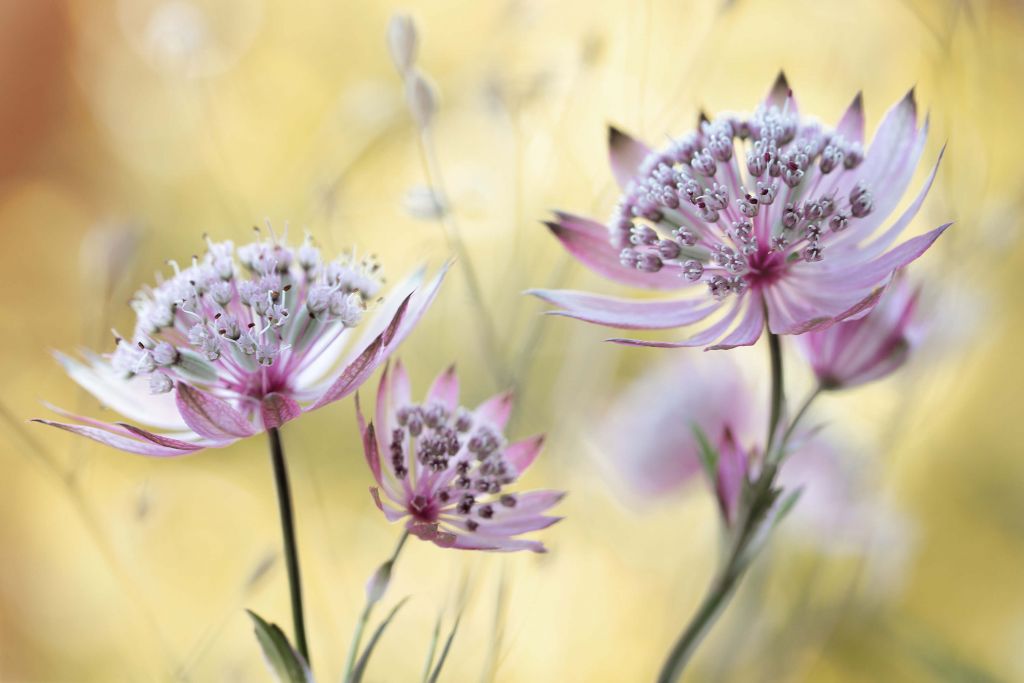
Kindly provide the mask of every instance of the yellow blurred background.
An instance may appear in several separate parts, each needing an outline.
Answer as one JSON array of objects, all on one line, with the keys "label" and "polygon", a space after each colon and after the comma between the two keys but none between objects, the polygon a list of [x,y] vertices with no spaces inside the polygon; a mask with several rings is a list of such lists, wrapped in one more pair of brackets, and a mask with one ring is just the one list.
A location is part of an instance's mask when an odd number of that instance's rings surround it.
[{"label": "yellow blurred background", "polygon": [[[373,2],[250,0],[0,1],[0,206],[3,352],[0,356],[0,681],[268,681],[244,606],[287,626],[287,593],[266,444],[259,438],[171,462],[132,456],[24,422],[45,412],[44,400],[96,416],[103,410],[61,373],[51,349],[113,349],[109,328],[131,326],[130,294],[165,264],[201,251],[203,233],[243,241],[263,218],[313,233],[329,252],[353,246],[376,252],[393,280],[424,259],[436,266],[450,255],[442,229],[424,213],[416,134],[383,36],[392,12],[409,11],[421,29],[420,63],[442,94],[434,139],[448,191],[501,342],[497,361],[481,353],[480,320],[458,268],[401,352],[420,391],[448,362],[458,361],[466,403],[497,391],[495,376],[514,376],[519,397],[511,435],[550,434],[544,454],[523,485],[566,489],[565,521],[543,533],[549,555],[487,556],[409,544],[387,600],[412,595],[374,655],[367,681],[418,680],[437,615],[449,625],[461,601],[466,610],[443,681],[641,681],[653,679],[664,654],[696,604],[715,565],[717,532],[712,501],[699,486],[656,505],[640,501],[615,477],[597,432],[617,394],[667,352],[602,345],[605,330],[539,315],[544,307],[521,290],[555,284],[616,291],[569,260],[539,223],[553,207],[605,216],[616,197],[604,156],[609,121],[654,141],[691,129],[699,110],[751,109],[783,67],[804,111],[834,122],[857,90],[864,90],[869,130],[910,85],[932,117],[926,160],[948,139],[947,157],[914,232],[954,219],[957,224],[914,269],[926,282],[931,338],[906,370],[890,380],[822,401],[820,414],[848,446],[866,529],[848,536],[782,529],[688,672],[691,681],[1024,681],[1024,385],[1021,227],[1024,4],[962,0],[732,0]],[[350,399],[289,424],[283,433],[293,477],[314,665],[320,681],[338,680],[366,581],[399,536],[372,505]],[[763,374],[763,348],[734,353]]]}]

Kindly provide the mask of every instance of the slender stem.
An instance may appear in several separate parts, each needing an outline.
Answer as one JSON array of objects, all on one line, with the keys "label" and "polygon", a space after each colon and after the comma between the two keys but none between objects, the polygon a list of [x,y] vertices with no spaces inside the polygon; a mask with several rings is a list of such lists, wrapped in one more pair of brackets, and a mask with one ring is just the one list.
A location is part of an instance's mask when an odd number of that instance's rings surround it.
[{"label": "slender stem", "polygon": [[[355,628],[347,657],[344,677],[344,681],[348,683],[351,679],[363,634],[373,609],[380,596],[373,600],[369,596]],[[376,572],[386,567],[389,575],[389,579],[399,555],[409,536],[409,531],[404,530],[390,558]]]},{"label": "slender stem", "polygon": [[768,436],[765,447],[765,453],[771,453],[775,435],[782,414],[782,410],[785,398],[781,347],[779,335],[769,332],[768,336],[771,372],[770,416],[768,427]]},{"label": "slender stem", "polygon": [[784,433],[779,447],[773,457],[774,462],[779,462],[783,457],[783,449],[790,439],[798,424],[802,419],[813,402],[824,390],[823,385],[819,384],[808,395],[797,412]]},{"label": "slender stem", "polygon": [[271,457],[274,473],[281,523],[284,551],[288,575],[294,634],[296,648],[305,660],[307,665],[311,665],[305,631],[298,551],[295,534],[294,516],[288,476],[280,435],[277,428],[272,428],[267,431],[270,443]]},{"label": "slender stem", "polygon": [[461,262],[461,267],[465,277],[471,302],[475,309],[482,334],[484,350],[497,383],[503,386],[509,383],[509,379],[501,353],[497,334],[490,308],[486,304],[480,280],[461,235],[459,227],[452,214],[453,209],[444,184],[429,128],[421,129],[418,139],[418,146],[427,182],[430,188],[443,205],[440,221],[449,245]]},{"label": "slender stem", "polygon": [[[674,683],[680,678],[686,665],[725,607],[749,564],[749,549],[775,499],[774,482],[777,472],[777,463],[766,457],[763,468],[757,479],[750,484],[751,489],[737,522],[729,551],[696,612],[673,646],[658,678],[658,683]],[[777,335],[768,333],[772,383],[770,397],[770,416],[766,453],[771,453],[771,447],[782,413],[784,394],[781,346]]]}]

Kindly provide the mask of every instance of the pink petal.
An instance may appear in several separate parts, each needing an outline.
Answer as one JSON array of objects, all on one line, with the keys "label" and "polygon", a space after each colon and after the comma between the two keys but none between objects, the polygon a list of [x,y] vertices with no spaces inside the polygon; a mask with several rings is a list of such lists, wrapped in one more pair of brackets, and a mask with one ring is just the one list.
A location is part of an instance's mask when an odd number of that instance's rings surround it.
[{"label": "pink petal", "polygon": [[389,334],[385,331],[384,343],[385,347],[385,359],[402,342],[415,327],[433,302],[438,294],[441,285],[454,261],[448,261],[441,268],[435,277],[425,287],[419,288],[412,294],[408,304],[408,309],[402,317],[395,316],[399,323],[393,335]]},{"label": "pink petal", "polygon": [[690,300],[638,300],[610,297],[570,290],[530,290],[529,293],[566,310],[548,311],[550,315],[564,316],[606,326],[629,329],[666,329],[688,325],[704,319],[720,307],[720,302],[710,302],[705,298]]},{"label": "pink petal", "polygon": [[151,442],[128,437],[96,427],[83,425],[73,425],[41,419],[35,419],[36,422],[68,431],[86,437],[103,444],[126,452],[157,457],[171,457],[183,455],[201,450],[206,447],[205,445],[185,450],[170,447]]},{"label": "pink petal", "polygon": [[375,430],[372,422],[369,426],[365,426],[362,414],[359,409],[358,394],[356,398],[358,420],[362,437],[364,453],[367,463],[375,480],[378,484],[382,484],[382,474],[378,443]]},{"label": "pink petal", "polygon": [[849,142],[854,142],[863,143],[864,139],[864,117],[862,93],[858,92],[842,117],[836,127],[836,132]]},{"label": "pink petal", "polygon": [[203,442],[199,443],[180,440],[166,435],[158,434],[148,431],[127,423],[119,422],[117,426],[134,435],[158,445],[186,452],[191,452],[202,449],[206,447],[220,447],[233,443],[233,441],[221,442]]},{"label": "pink petal", "polygon": [[644,160],[651,151],[649,147],[613,126],[609,126],[608,132],[609,154],[612,172],[621,190],[625,190],[637,174]]},{"label": "pink petal", "polygon": [[750,297],[747,304],[747,310],[739,324],[728,336],[715,346],[711,346],[708,350],[723,350],[730,349],[740,346],[749,346],[754,344],[759,338],[764,327],[764,315],[763,304],[760,297]]},{"label": "pink petal", "polygon": [[908,240],[873,260],[858,266],[844,279],[848,287],[852,289],[876,285],[886,279],[896,270],[905,266],[923,254],[952,223],[947,223],[931,231]]},{"label": "pink petal", "polygon": [[678,348],[704,346],[720,338],[731,325],[742,307],[743,298],[738,298],[732,308],[721,320],[702,331],[682,341],[673,342],[650,341],[622,338],[612,338],[605,341],[615,343],[629,345],[662,348]]},{"label": "pink petal", "polygon": [[520,477],[529,467],[534,461],[538,455],[543,445],[545,437],[542,434],[534,437],[522,440],[509,445],[504,452],[504,457],[515,469]]},{"label": "pink petal", "polygon": [[725,519],[729,523],[733,522],[738,509],[743,485],[747,475],[747,464],[746,455],[734,439],[731,430],[727,429],[720,449],[716,482],[716,490]]},{"label": "pink petal", "polygon": [[780,70],[769,92],[766,96],[764,101],[764,105],[769,108],[773,106],[777,107],[781,110],[785,109],[789,114],[798,115],[798,110],[793,92],[789,85],[784,72]]},{"label": "pink petal", "polygon": [[524,515],[532,515],[544,512],[558,503],[565,498],[566,494],[564,491],[549,490],[534,490],[521,493],[516,493],[512,494],[516,500],[515,507],[509,509],[507,514],[512,513]]},{"label": "pink petal", "polygon": [[673,273],[671,269],[664,269],[656,273],[647,273],[623,266],[620,262],[620,250],[611,244],[609,233],[605,226],[592,220],[570,214],[557,212],[557,221],[544,223],[571,254],[587,267],[596,273],[619,283],[642,288],[661,290],[674,290],[689,286],[689,282]]},{"label": "pink petal", "polygon": [[262,421],[265,429],[278,428],[287,422],[300,416],[303,412],[300,406],[294,399],[279,393],[270,393],[262,399],[260,408]]},{"label": "pink petal", "polygon": [[428,393],[427,401],[431,403],[438,403],[446,407],[450,412],[454,412],[458,407],[459,385],[454,364],[436,378]]},{"label": "pink petal", "polygon": [[370,487],[369,491],[376,505],[384,514],[387,521],[392,522],[398,521],[407,515],[406,511],[399,510],[387,504],[382,501],[377,487]]},{"label": "pink petal", "polygon": [[513,392],[509,391],[494,396],[479,405],[474,412],[477,419],[481,419],[500,431],[504,429],[507,423],[512,411],[514,397]]},{"label": "pink petal", "polygon": [[340,400],[358,388],[373,371],[379,363],[383,341],[379,335],[355,360],[346,367],[314,404],[310,410],[314,410],[335,401]]},{"label": "pink petal", "polygon": [[477,534],[458,534],[454,543],[451,547],[468,550],[484,550],[502,552],[510,552],[522,550],[528,550],[538,553],[543,553],[547,550],[541,542],[531,540],[502,537],[488,537]]},{"label": "pink petal", "polygon": [[496,519],[473,519],[479,525],[476,531],[470,531],[465,517],[447,516],[442,519],[446,524],[465,532],[474,534],[483,537],[495,538],[513,536],[547,528],[564,518],[549,516],[537,515],[521,516],[504,520],[500,519],[500,511],[496,513]]},{"label": "pink petal", "polygon": [[224,400],[182,382],[176,382],[176,403],[179,411],[187,425],[199,435],[217,441],[228,441],[253,435],[258,431],[242,414]]},{"label": "pink petal", "polygon": [[870,243],[862,247],[852,245],[851,249],[857,250],[859,258],[872,258],[880,254],[894,242],[897,237],[901,234],[917,214],[932,186],[944,154],[946,148],[944,144],[929,176],[916,197],[894,224]]}]

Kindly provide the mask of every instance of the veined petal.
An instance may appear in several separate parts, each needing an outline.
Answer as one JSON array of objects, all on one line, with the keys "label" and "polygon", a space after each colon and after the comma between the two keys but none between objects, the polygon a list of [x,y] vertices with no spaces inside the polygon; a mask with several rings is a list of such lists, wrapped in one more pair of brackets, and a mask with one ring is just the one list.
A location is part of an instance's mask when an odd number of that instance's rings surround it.
[{"label": "veined petal", "polygon": [[544,441],[544,435],[539,435],[534,437],[522,440],[514,443],[507,446],[504,453],[507,461],[515,467],[517,473],[520,475],[526,471],[536,458],[542,448]]},{"label": "veined petal", "polygon": [[721,304],[704,298],[689,300],[639,300],[610,297],[570,290],[530,290],[529,293],[564,309],[547,313],[554,315],[569,317],[607,326],[628,329],[666,329],[688,325],[702,320],[719,308]]},{"label": "veined petal", "polygon": [[311,409],[316,409],[345,397],[357,389],[373,371],[380,362],[381,352],[383,345],[382,339],[379,335],[355,360],[350,363],[316,401]]},{"label": "veined petal", "polygon": [[445,524],[456,528],[464,532],[473,533],[479,536],[495,538],[513,536],[547,528],[560,521],[562,517],[538,515],[526,515],[513,518],[503,519],[497,516],[491,520],[484,520],[477,522],[479,525],[476,531],[470,531],[466,519],[458,516],[447,516],[442,518]]},{"label": "veined petal", "polygon": [[862,247],[853,245],[847,248],[855,251],[857,257],[864,259],[872,258],[884,252],[906,228],[919,211],[932,186],[945,152],[945,144],[940,152],[932,170],[915,199],[891,227],[868,244]]},{"label": "veined petal", "polygon": [[511,511],[512,513],[525,515],[532,515],[541,513],[552,507],[565,498],[566,493],[562,491],[548,490],[534,490],[521,493],[515,494],[516,502],[515,506]]},{"label": "veined petal", "polygon": [[799,112],[793,92],[783,71],[780,70],[772,86],[764,100],[764,105],[769,108],[773,106],[777,107],[781,110],[784,109],[789,113],[797,116]]},{"label": "veined petal", "polygon": [[262,422],[265,429],[279,428],[288,421],[295,419],[302,414],[301,406],[293,399],[283,394],[275,392],[267,395],[262,399],[260,407]]},{"label": "veined petal", "polygon": [[[102,444],[124,451],[142,455],[158,457],[172,457],[189,454],[203,449],[208,446],[191,444],[188,450],[158,444],[152,441],[133,438],[97,427],[85,425],[75,425],[34,418],[34,422],[54,427],[89,438]],[[219,445],[227,445],[226,442]]]},{"label": "veined petal", "polygon": [[854,142],[863,143],[864,139],[864,117],[862,92],[858,92],[842,117],[836,127],[836,132],[844,137],[847,141]]},{"label": "veined petal", "polygon": [[510,390],[492,397],[481,404],[475,409],[474,414],[477,418],[483,420],[492,426],[499,430],[503,430],[505,427],[511,414],[513,403],[513,394]]},{"label": "veined petal", "polygon": [[612,338],[605,341],[619,344],[663,348],[678,348],[704,346],[718,340],[730,327],[743,306],[743,300],[746,296],[738,298],[728,313],[720,320],[704,330],[695,334],[687,339],[677,342],[649,341],[624,338]]},{"label": "veined petal", "polygon": [[734,330],[718,344],[712,346],[707,350],[723,350],[730,349],[740,346],[751,346],[759,339],[764,326],[764,317],[763,304],[759,297],[748,297],[746,311],[740,322]]},{"label": "veined petal", "polygon": [[609,126],[608,131],[609,154],[612,171],[620,189],[626,189],[638,172],[642,163],[651,150],[644,144],[613,126]]},{"label": "veined petal", "polygon": [[451,412],[456,410],[458,406],[459,386],[454,364],[437,377],[431,387],[428,393],[428,402],[438,403],[442,405]]},{"label": "veined petal", "polygon": [[88,365],[56,351],[55,356],[72,380],[91,394],[101,403],[133,421],[161,429],[181,431],[187,428],[176,408],[172,397],[166,394],[151,394],[146,378],[136,377],[128,380],[114,371],[106,360],[93,354],[87,354]]},{"label": "veined petal", "polygon": [[881,282],[891,275],[894,271],[905,266],[923,254],[952,223],[947,223],[929,232],[910,239],[880,256],[849,270],[845,277],[846,285],[852,289],[872,286]]},{"label": "veined petal", "polygon": [[383,502],[377,487],[370,487],[369,491],[376,505],[384,514],[388,522],[395,522],[407,516],[406,512],[395,508],[390,505]]},{"label": "veined petal", "polygon": [[592,271],[619,283],[642,288],[661,290],[671,290],[680,289],[690,285],[688,281],[667,269],[654,273],[648,273],[624,266],[620,263],[620,251],[611,244],[608,230],[605,226],[592,220],[566,213],[556,212],[558,220],[544,223],[569,252]]},{"label": "veined petal", "polygon": [[541,542],[532,540],[501,537],[490,537],[477,534],[466,533],[456,535],[456,539],[451,547],[468,550],[484,550],[500,552],[509,552],[527,550],[542,554],[547,550]]},{"label": "veined petal", "polygon": [[363,442],[365,456],[370,470],[378,484],[381,484],[382,480],[381,464],[379,454],[378,442],[373,424],[366,425],[359,403],[357,393],[356,398],[357,417]]},{"label": "veined petal", "polygon": [[258,431],[243,415],[224,400],[179,381],[175,391],[178,409],[186,423],[193,430],[202,436],[215,441],[229,441],[253,435]]}]

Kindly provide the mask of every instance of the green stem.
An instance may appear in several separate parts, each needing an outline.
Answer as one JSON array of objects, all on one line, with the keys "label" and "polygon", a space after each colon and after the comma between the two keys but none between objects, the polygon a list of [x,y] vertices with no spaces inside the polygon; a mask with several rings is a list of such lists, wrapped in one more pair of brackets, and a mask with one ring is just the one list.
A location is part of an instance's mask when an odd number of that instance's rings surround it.
[{"label": "green stem", "polygon": [[778,335],[768,332],[771,373],[770,415],[768,427],[768,436],[765,448],[765,453],[771,453],[775,435],[782,415],[782,411],[785,398],[784,389],[784,380],[782,366],[782,357],[780,339]]},{"label": "green stem", "polygon": [[287,470],[279,431],[275,427],[267,430],[270,443],[271,457],[274,473],[281,523],[284,551],[288,575],[294,634],[296,648],[311,668],[305,630],[299,562],[295,531],[293,508]]},{"label": "green stem", "polygon": [[[777,464],[767,457],[761,473],[751,485],[750,494],[740,514],[730,549],[696,612],[673,646],[658,678],[658,683],[674,683],[678,681],[697,648],[722,612],[749,564],[749,548],[775,499],[774,482],[777,472]],[[766,453],[770,453],[782,412],[784,395],[781,346],[777,335],[768,332],[771,373],[770,416]]]},{"label": "green stem", "polygon": [[[363,634],[377,600],[372,600],[368,598],[356,626],[346,661],[344,680],[347,683],[351,680]],[[409,531],[404,530],[390,558],[382,566],[389,566],[389,574],[393,569],[394,565],[409,536]]]},{"label": "green stem", "polygon": [[777,463],[781,461],[784,456],[783,450],[785,446],[789,441],[798,424],[802,419],[815,399],[824,391],[824,387],[819,384],[810,393],[804,401],[787,428],[783,435],[779,448],[772,457],[773,462]]}]

